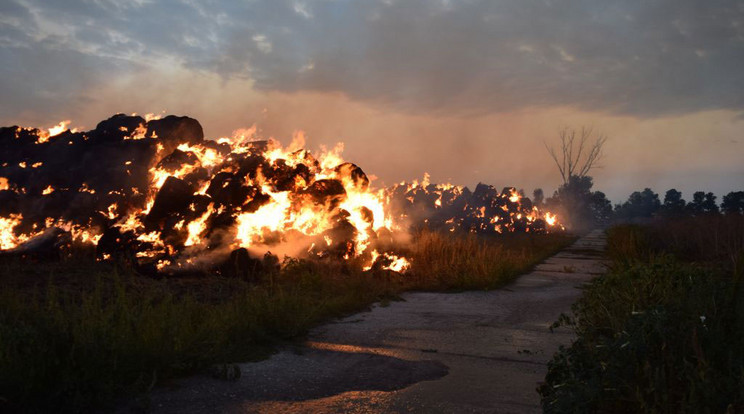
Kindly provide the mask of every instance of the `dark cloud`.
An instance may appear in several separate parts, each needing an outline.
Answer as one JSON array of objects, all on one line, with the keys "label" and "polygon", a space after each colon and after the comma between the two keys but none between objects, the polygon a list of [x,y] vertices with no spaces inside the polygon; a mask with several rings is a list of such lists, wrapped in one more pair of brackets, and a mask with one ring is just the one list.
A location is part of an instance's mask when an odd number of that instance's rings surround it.
[{"label": "dark cloud", "polygon": [[81,88],[109,80],[125,71],[170,62],[198,71],[215,72],[227,79],[235,77],[253,79],[258,90],[290,92],[302,91],[339,92],[359,101],[378,103],[410,112],[487,113],[531,107],[572,106],[578,109],[648,117],[713,109],[744,109],[744,6],[738,1],[658,0],[599,1],[595,0],[537,1],[514,0],[492,1],[459,0],[315,1],[117,1],[113,0],[71,1],[7,0],[0,5],[0,58],[5,62],[0,70],[0,90],[7,98],[0,108],[7,117],[27,106],[52,106],[75,99]]},{"label": "dark cloud", "polygon": [[533,106],[569,105],[584,109],[648,116],[744,106],[744,72],[740,70],[744,62],[744,6],[734,1],[701,2],[693,1],[638,1],[614,2],[581,0],[569,1],[438,1],[410,0],[389,3],[315,2],[307,4],[313,17],[303,21],[289,11],[288,21],[300,21],[288,30],[276,30],[279,21],[262,28],[273,45],[273,53],[261,55],[250,42],[242,43],[259,89],[339,91],[358,99],[384,102],[410,109],[487,112]]}]

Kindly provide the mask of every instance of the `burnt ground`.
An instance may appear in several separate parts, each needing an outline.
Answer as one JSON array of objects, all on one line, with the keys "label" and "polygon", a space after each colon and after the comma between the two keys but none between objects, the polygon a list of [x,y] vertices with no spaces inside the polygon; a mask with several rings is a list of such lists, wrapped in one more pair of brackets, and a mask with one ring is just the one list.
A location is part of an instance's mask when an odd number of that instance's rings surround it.
[{"label": "burnt ground", "polygon": [[580,295],[580,286],[605,270],[602,254],[605,242],[603,232],[594,231],[507,287],[492,292],[436,293],[411,293],[403,295],[403,301],[375,306],[370,312],[360,313],[314,329],[302,346],[287,348],[265,361],[239,365],[242,376],[233,382],[205,376],[186,378],[154,391],[149,406],[153,413],[229,412],[233,413],[316,412],[342,413],[407,412],[492,412],[509,413],[540,412],[539,396],[535,390],[547,371],[547,363],[561,344],[568,345],[573,337],[565,327],[550,332],[549,327]]}]

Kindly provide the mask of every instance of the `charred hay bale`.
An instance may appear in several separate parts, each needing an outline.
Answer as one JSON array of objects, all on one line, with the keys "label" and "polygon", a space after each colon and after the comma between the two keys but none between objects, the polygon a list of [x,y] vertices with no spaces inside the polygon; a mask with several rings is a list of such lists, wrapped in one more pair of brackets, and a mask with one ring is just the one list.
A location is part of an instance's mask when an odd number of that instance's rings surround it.
[{"label": "charred hay bale", "polygon": [[177,171],[185,165],[196,165],[200,163],[198,156],[190,151],[182,151],[178,149],[175,149],[168,155],[162,158],[157,164],[157,168],[164,169],[170,171]]},{"label": "charred hay bale", "polygon": [[375,236],[375,241],[374,246],[380,250],[388,250],[394,245],[395,241],[394,233],[386,227],[382,227],[376,231]]},{"label": "charred hay bale", "polygon": [[[77,162],[68,167],[75,175],[75,179],[79,182],[86,182],[90,188],[99,193],[126,190],[130,192],[132,187],[137,188],[140,193],[146,194],[149,186],[149,167],[152,163],[156,153],[156,146],[154,140],[128,140],[116,143],[107,143],[101,144],[87,143],[80,145],[79,152],[74,158]],[[54,170],[65,168],[56,163],[49,167]]]},{"label": "charred hay bale", "polygon": [[96,249],[96,257],[99,259],[111,259],[122,260],[129,263],[136,263],[135,250],[137,246],[136,234],[132,231],[122,232],[118,226],[114,226],[106,229],[99,240]]},{"label": "charred hay bale", "polygon": [[36,144],[42,152],[47,151],[60,150],[66,146],[70,146],[84,137],[82,133],[73,132],[68,129],[51,137],[46,138],[45,142],[41,142],[41,138],[38,139]]},{"label": "charred hay bale", "polygon": [[346,199],[346,191],[341,181],[334,179],[323,179],[314,182],[309,186],[302,190],[300,193],[309,197],[312,202],[319,205],[327,205],[332,209]]},{"label": "charred hay bale", "polygon": [[299,187],[303,188],[312,182],[312,175],[309,168],[305,165],[301,163],[293,167],[287,165],[285,160],[279,159],[274,163],[266,173],[272,186],[278,191],[292,191]]},{"label": "charred hay bale", "polygon": [[345,181],[350,181],[359,190],[363,191],[367,189],[369,185],[369,179],[361,168],[352,163],[347,162],[339,165],[333,168],[337,175]]},{"label": "charred hay bale", "polygon": [[210,196],[202,194],[196,194],[192,196],[189,206],[184,215],[186,220],[190,221],[202,216],[208,209],[210,204],[213,203],[213,199]]},{"label": "charred hay bale", "polygon": [[252,213],[259,209],[262,206],[266,204],[271,200],[271,196],[262,192],[260,188],[255,186],[250,186],[252,192],[251,194],[250,201],[242,206],[241,209],[244,212]]},{"label": "charred hay bale", "polygon": [[162,229],[165,221],[169,216],[182,214],[189,206],[193,197],[193,188],[186,182],[170,175],[165,181],[156,196],[152,207],[145,220],[146,225],[150,229]]},{"label": "charred hay bale", "polygon": [[478,202],[479,206],[489,204],[490,201],[499,197],[499,192],[492,186],[481,183],[479,183],[476,187],[472,195],[474,202]]},{"label": "charred hay bale", "polygon": [[[237,175],[241,177],[248,177],[254,180],[257,176],[259,171],[265,171],[270,169],[270,165],[263,156],[251,154],[238,160],[239,169]],[[236,155],[231,155],[231,157],[236,157]]]},{"label": "charred hay bale", "polygon": [[236,221],[234,215],[227,211],[220,212],[211,214],[206,223],[206,232],[203,236],[207,238],[209,248],[217,248],[229,244],[234,238],[234,231],[232,231]]},{"label": "charred hay bale", "polygon": [[252,141],[247,143],[247,147],[250,154],[255,155],[263,156],[269,149],[269,140],[259,140],[257,141]]},{"label": "charred hay bale", "polygon": [[0,168],[0,176],[6,179],[9,187],[20,191],[21,188],[28,190],[27,188],[30,181],[29,179],[31,175],[27,169],[23,168],[16,163],[12,164]]},{"label": "charred hay bale", "polygon": [[[76,191],[72,191],[65,189],[57,189],[51,193],[38,197],[33,210],[44,216],[55,218],[62,218],[69,212],[73,202],[79,193]],[[91,210],[87,210],[88,216]],[[92,203],[93,205],[95,201],[93,198]],[[77,208],[81,207],[78,203]],[[81,214],[85,215],[86,211]]]},{"label": "charred hay bale", "polygon": [[213,177],[206,192],[217,205],[223,205],[231,207],[236,207],[241,206],[250,202],[258,192],[257,187],[245,185],[243,179],[229,172],[220,172]]},{"label": "charred hay bale", "polygon": [[232,251],[227,259],[218,268],[218,272],[223,276],[229,278],[237,278],[251,282],[259,282],[264,269],[262,260],[252,258],[246,248],[240,248]]},{"label": "charred hay bale", "polygon": [[116,142],[124,140],[124,138],[129,136],[141,125],[145,124],[144,118],[137,116],[131,116],[119,113],[108,119],[100,122],[95,129],[89,132],[90,139],[96,142]]},{"label": "charred hay bale", "polygon": [[20,212],[20,200],[21,196],[15,192],[10,190],[0,190],[0,216],[7,216],[11,214],[16,214]]},{"label": "charred hay bale", "polygon": [[201,143],[204,139],[204,135],[202,127],[198,121],[190,117],[170,115],[158,120],[152,120],[147,123],[147,131],[146,136],[151,137],[154,133],[157,137],[157,139],[164,147],[167,154],[177,148],[179,144],[186,143],[192,145]]},{"label": "charred hay bale", "polygon": [[544,219],[540,218],[534,221],[531,226],[532,231],[538,233],[542,233],[546,232],[547,228],[547,224]]},{"label": "charred hay bale", "polygon": [[10,148],[14,147],[20,143],[16,142],[17,138],[16,137],[19,132],[21,128],[17,126],[11,126],[7,127],[0,127],[0,151],[6,148]]},{"label": "charred hay bale", "polygon": [[72,239],[70,233],[56,227],[48,228],[44,233],[25,242],[19,246],[11,250],[0,252],[0,256],[9,257],[18,257],[41,261],[56,261],[60,260],[62,251],[70,246]]},{"label": "charred hay bale", "polygon": [[16,161],[5,157],[7,151],[10,153],[14,153],[23,147],[29,147],[35,144],[38,138],[41,134],[41,131],[35,128],[22,128],[18,126],[12,126],[10,127],[4,127],[0,128],[0,152],[4,157],[1,159],[9,161]]},{"label": "charred hay bale", "polygon": [[181,178],[194,188],[200,188],[202,183],[203,183],[210,179],[209,170],[203,167],[197,167],[192,171]]},{"label": "charred hay bale", "polygon": [[356,227],[348,220],[349,214],[346,210],[341,210],[333,218],[334,224],[332,228],[323,233],[323,236],[331,239],[331,245],[327,248],[332,257],[340,258],[353,257],[355,253],[355,245],[354,241],[358,233]]},{"label": "charred hay bale", "polygon": [[201,144],[203,147],[214,150],[218,153],[223,157],[227,156],[231,153],[232,149],[230,144],[224,142],[219,144],[217,141],[209,140],[204,140]]},{"label": "charred hay bale", "polygon": [[524,211],[531,211],[533,207],[533,204],[530,198],[526,197],[522,197],[520,200],[519,205],[520,203],[520,208]]}]

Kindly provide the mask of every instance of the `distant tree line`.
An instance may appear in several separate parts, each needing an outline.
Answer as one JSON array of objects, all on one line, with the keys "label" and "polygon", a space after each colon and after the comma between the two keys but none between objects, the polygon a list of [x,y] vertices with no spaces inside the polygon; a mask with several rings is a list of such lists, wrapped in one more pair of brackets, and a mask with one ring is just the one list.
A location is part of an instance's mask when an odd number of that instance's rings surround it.
[{"label": "distant tree line", "polygon": [[647,187],[642,191],[637,191],[632,193],[626,202],[615,205],[614,212],[615,218],[621,220],[639,218],[647,218],[659,216],[673,217],[678,216],[696,216],[708,214],[744,214],[744,191],[733,191],[723,196],[722,202],[719,207],[716,201],[717,197],[711,192],[698,191],[694,193],[691,201],[687,202],[682,198],[682,193],[675,189],[670,189],[665,193],[663,201],[660,200],[659,195]]},{"label": "distant tree line", "polygon": [[536,189],[533,195],[536,205],[558,213],[562,222],[568,225],[570,229],[580,231],[595,227],[602,227],[613,221],[626,221],[659,217],[674,217],[728,214],[744,214],[744,191],[733,191],[723,196],[721,204],[716,203],[717,198],[712,192],[696,191],[689,202],[682,198],[682,193],[674,188],[666,191],[663,199],[649,188],[633,192],[625,202],[613,206],[602,191],[591,191],[593,183],[591,177],[587,176],[580,177],[574,176],[566,183],[560,186],[552,197],[545,199],[541,189]]},{"label": "distant tree line", "polygon": [[573,231],[583,231],[591,228],[605,226],[611,221],[624,221],[662,216],[667,217],[693,216],[719,214],[744,214],[744,191],[733,191],[725,195],[720,206],[716,202],[716,196],[711,192],[696,191],[690,203],[684,200],[680,191],[673,189],[667,190],[662,203],[658,194],[647,188],[632,193],[626,202],[613,206],[602,191],[592,191],[593,181],[588,172],[600,167],[598,163],[603,157],[603,148],[608,138],[602,134],[595,134],[591,128],[582,127],[581,129],[565,128],[559,132],[559,147],[545,145],[561,176],[563,183],[555,192],[552,197],[545,198],[542,189],[535,189],[532,203],[558,214],[562,223]]}]

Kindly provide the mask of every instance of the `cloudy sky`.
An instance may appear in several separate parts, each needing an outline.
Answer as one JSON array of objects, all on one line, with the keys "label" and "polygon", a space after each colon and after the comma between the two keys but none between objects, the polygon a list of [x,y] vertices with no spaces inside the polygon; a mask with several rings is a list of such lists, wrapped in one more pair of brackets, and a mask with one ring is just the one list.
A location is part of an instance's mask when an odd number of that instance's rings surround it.
[{"label": "cloudy sky", "polygon": [[378,185],[416,178],[429,171],[433,180],[472,186],[480,181],[500,186],[513,185],[530,192],[537,186],[551,194],[560,181],[542,142],[555,142],[560,128],[590,126],[609,137],[601,170],[593,172],[596,187],[618,202],[631,192],[649,185],[659,193],[676,186],[689,199],[697,188],[721,193],[744,189],[744,5],[741,1],[657,0],[491,0],[336,0],[296,1],[98,0],[74,1],[2,0],[0,8],[0,124],[47,127],[67,118],[85,129],[115,113],[172,113],[199,118],[208,137],[228,136],[235,129],[256,124],[263,134],[287,143],[294,130],[306,130],[310,149],[345,141],[345,157],[378,177]]}]

